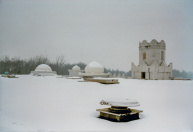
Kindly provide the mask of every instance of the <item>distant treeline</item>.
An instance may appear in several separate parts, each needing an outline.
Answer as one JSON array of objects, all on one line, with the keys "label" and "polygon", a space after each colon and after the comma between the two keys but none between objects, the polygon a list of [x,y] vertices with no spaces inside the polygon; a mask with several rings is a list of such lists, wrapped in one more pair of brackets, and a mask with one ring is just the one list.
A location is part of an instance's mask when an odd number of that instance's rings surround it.
[{"label": "distant treeline", "polygon": [[[73,66],[77,65],[82,69],[86,68],[86,64],[81,62],[72,64],[66,62],[65,58],[66,57],[62,56],[57,57],[55,61],[53,62],[50,61],[47,57],[43,56],[38,56],[24,60],[16,57],[17,58],[11,58],[8,56],[4,56],[6,57],[0,58],[0,74],[5,74],[3,73],[8,72],[11,74],[30,74],[31,71],[34,71],[37,66],[41,64],[45,64],[49,65],[52,69],[52,70],[57,72],[58,75],[67,75],[69,74],[68,70],[71,69],[72,69]],[[173,73],[173,77],[181,77],[186,78],[193,79],[193,72],[189,72],[176,70],[174,68]],[[105,73],[110,73],[113,75],[123,75],[124,73],[124,76],[129,77],[131,76],[131,71],[125,72],[126,71],[114,70],[105,68]]]},{"label": "distant treeline", "polygon": [[179,70],[173,69],[172,73],[173,77],[181,77],[191,79],[193,79],[193,72],[189,71],[190,72],[187,72],[183,70],[180,72]]},{"label": "distant treeline", "polygon": [[[68,70],[71,69],[72,69],[73,66],[77,65],[82,69],[84,69],[86,66],[86,64],[81,62],[72,64],[66,62],[65,58],[66,57],[62,56],[57,57],[55,61],[53,62],[50,61],[47,57],[43,56],[37,56],[32,58],[26,59],[22,59],[15,57],[16,58],[11,58],[8,56],[4,56],[6,57],[0,58],[0,74],[5,74],[3,73],[8,72],[11,74],[30,74],[31,71],[34,71],[37,66],[41,64],[45,64],[49,65],[52,69],[52,70],[57,72],[58,75],[67,75],[69,74]],[[130,70],[129,72],[123,72],[125,71],[107,69],[105,67],[105,73],[106,73],[110,72],[112,75],[114,74],[118,75],[119,74],[127,76],[131,76]]]}]

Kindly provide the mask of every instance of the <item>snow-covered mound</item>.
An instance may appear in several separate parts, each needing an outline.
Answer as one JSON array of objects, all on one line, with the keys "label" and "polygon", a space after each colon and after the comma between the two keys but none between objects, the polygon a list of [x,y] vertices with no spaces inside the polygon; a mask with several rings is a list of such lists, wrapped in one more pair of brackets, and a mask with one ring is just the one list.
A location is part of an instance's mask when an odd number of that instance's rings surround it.
[{"label": "snow-covered mound", "polygon": [[[0,131],[31,131],[35,132],[66,131],[133,131],[137,132],[146,131],[162,131],[183,132],[187,131],[189,132],[193,130],[193,102],[192,104],[193,96],[193,81],[165,80],[145,80],[123,79],[119,79],[120,84],[114,85],[108,85],[92,82],[79,82],[80,80],[73,79],[59,78],[55,76],[22,76],[16,75],[20,78],[6,78],[0,77]],[[99,102],[106,98],[122,98],[135,99],[140,102],[140,106],[136,108],[143,111],[142,115],[140,115],[141,119],[129,122],[117,123],[98,118],[99,114],[96,109],[108,108],[109,106],[99,104]]]},{"label": "snow-covered mound", "polygon": [[41,64],[37,66],[35,70],[36,71],[52,71],[51,67],[46,64]]},{"label": "snow-covered mound", "polygon": [[102,65],[95,61],[94,61],[90,63],[85,67],[85,72],[88,73],[104,73],[104,67]]}]

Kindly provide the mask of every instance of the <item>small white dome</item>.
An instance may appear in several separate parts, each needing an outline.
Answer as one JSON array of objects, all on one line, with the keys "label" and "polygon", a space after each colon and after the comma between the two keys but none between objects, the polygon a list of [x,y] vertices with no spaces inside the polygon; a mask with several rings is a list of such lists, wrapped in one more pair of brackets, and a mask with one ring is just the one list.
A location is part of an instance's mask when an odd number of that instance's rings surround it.
[{"label": "small white dome", "polygon": [[76,65],[72,68],[72,70],[79,71],[80,69],[80,67]]},{"label": "small white dome", "polygon": [[51,67],[46,64],[40,64],[40,65],[36,67],[35,71],[52,71]]},{"label": "small white dome", "polygon": [[88,73],[104,73],[104,67],[100,64],[97,62],[94,61],[92,62],[85,67],[85,72]]}]

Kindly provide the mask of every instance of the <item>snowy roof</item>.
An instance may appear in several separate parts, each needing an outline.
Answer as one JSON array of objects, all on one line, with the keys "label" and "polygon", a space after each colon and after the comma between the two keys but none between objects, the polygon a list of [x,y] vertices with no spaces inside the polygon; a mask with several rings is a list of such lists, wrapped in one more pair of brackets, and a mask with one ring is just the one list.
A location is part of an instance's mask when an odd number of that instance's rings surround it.
[{"label": "snowy roof", "polygon": [[51,67],[46,64],[40,64],[40,65],[36,67],[35,71],[52,71]]},{"label": "snowy roof", "polygon": [[72,70],[79,71],[80,69],[80,67],[76,65],[72,68]]},{"label": "snowy roof", "polygon": [[100,102],[101,105],[108,105],[112,106],[127,107],[132,107],[139,106],[139,103],[135,100],[130,99],[118,98],[111,98],[109,99],[105,99]]},{"label": "snowy roof", "polygon": [[[119,85],[103,85],[96,83],[77,82],[77,80],[65,79],[60,79],[56,77],[36,77],[28,75],[17,75],[19,78],[12,80],[0,77],[0,92],[1,90],[0,99],[0,131],[5,132],[12,131],[49,132],[54,131],[58,132],[67,131],[73,132],[74,131],[101,131],[105,132],[116,131],[124,132],[128,131],[141,132],[155,131],[160,132],[193,132],[193,105],[192,101],[193,99],[192,92],[193,80],[189,81],[169,80],[160,81],[152,80],[124,79],[119,79],[120,83]],[[139,120],[128,122],[118,123],[106,121],[99,118],[97,118],[99,113],[95,112],[96,109],[108,108],[102,105],[100,106],[99,102],[103,99],[112,98],[112,96],[120,96],[123,98],[132,98],[138,100],[141,105],[136,109],[144,110],[144,114],[139,114]]]},{"label": "snowy roof", "polygon": [[88,73],[93,73],[91,72],[96,73],[104,73],[104,67],[102,65],[95,61],[94,61],[90,63],[85,67],[85,72]]}]

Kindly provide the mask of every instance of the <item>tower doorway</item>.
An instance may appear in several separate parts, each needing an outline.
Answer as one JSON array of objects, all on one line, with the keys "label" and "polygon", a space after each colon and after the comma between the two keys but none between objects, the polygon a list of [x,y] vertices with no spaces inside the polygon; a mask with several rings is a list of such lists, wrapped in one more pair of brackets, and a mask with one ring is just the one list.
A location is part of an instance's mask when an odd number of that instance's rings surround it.
[{"label": "tower doorway", "polygon": [[145,79],[145,72],[141,72],[141,79]]}]

